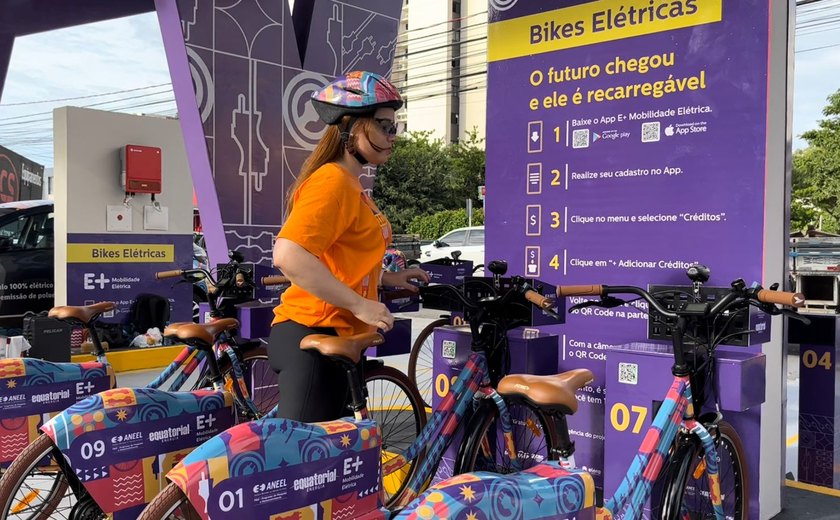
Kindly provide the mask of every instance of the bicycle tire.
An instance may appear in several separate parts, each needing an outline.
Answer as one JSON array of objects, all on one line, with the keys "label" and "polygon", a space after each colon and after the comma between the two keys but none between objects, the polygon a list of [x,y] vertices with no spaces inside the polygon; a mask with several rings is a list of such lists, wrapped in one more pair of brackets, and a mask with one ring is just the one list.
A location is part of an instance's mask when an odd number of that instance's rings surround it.
[{"label": "bicycle tire", "polygon": [[[431,406],[433,391],[433,351],[434,345],[432,340],[432,336],[435,328],[449,324],[449,320],[445,318],[439,318],[429,324],[421,330],[412,346],[408,366],[408,377],[418,390],[424,404],[427,408]],[[426,379],[428,373],[428,382]]]},{"label": "bicycle tire", "polygon": [[[179,487],[172,483],[169,483],[142,512],[137,520],[199,520],[201,517]],[[174,516],[177,510],[181,510],[179,516]]]},{"label": "bicycle tire", "polygon": [[[712,505],[708,497],[708,482],[705,472],[701,471],[698,479],[694,478],[703,453],[702,446],[695,440],[678,446],[673,455],[673,461],[663,487],[661,520],[682,520],[686,518],[682,514],[683,508],[687,510],[689,519],[697,520],[714,516]],[[720,461],[719,471],[722,502],[726,517],[736,520],[746,520],[749,516],[749,481],[746,469],[746,459],[742,441],[733,427],[728,423],[722,421],[717,424],[718,434],[717,443],[718,457]]]},{"label": "bicycle tire", "polygon": [[[511,463],[501,431],[497,429],[499,410],[490,400],[484,400],[468,424],[456,461],[454,475],[477,471],[488,471],[501,474],[508,474],[517,471]],[[506,402],[512,420],[514,444],[520,458],[525,453],[529,454],[522,461],[520,470],[529,468],[537,464],[554,458],[556,438],[554,431],[554,422],[540,409],[524,401]],[[486,438],[489,444],[483,443]]]},{"label": "bicycle tire", "polygon": [[[21,497],[17,498],[18,492],[23,490],[28,477],[38,470],[38,463],[46,457],[50,457],[53,453],[54,445],[51,439],[43,433],[31,444],[24,449],[0,477],[0,518],[5,519],[50,520],[54,515],[69,489],[68,481],[61,471],[57,469],[50,492],[46,500],[41,502],[37,510],[29,511],[32,498],[38,496],[32,488]],[[18,509],[13,516],[9,515],[14,509]],[[68,513],[72,507],[72,503],[67,507]],[[20,506],[25,509],[19,509],[15,506]],[[69,496],[74,497],[71,491]]]},{"label": "bicycle tire", "polygon": [[[277,385],[277,376],[270,365],[265,344],[240,353],[244,379],[248,387],[248,392],[258,411],[264,415],[273,409],[279,400],[279,389]],[[229,357],[225,355],[218,360],[220,372],[225,376],[233,370]],[[209,381],[209,377],[206,373],[196,385],[194,389],[212,387]]]},{"label": "bicycle tire", "polygon": [[[377,422],[382,435],[382,464],[403,453],[419,435],[425,426],[427,420],[425,406],[417,389],[405,374],[395,368],[383,365],[364,370],[365,383],[368,397],[368,417]],[[416,458],[394,474],[382,475],[382,486],[385,506],[387,507],[397,502],[414,476],[424,458],[425,454],[422,450]],[[381,404],[376,401],[380,397],[384,398]]]}]

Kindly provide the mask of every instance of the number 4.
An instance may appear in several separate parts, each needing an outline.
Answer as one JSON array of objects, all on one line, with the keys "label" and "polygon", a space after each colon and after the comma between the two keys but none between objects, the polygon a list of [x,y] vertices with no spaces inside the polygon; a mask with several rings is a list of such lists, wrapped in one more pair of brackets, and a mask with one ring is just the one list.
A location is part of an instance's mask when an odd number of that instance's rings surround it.
[{"label": "number 4", "polygon": [[818,353],[813,350],[806,350],[802,355],[802,362],[805,367],[811,369],[819,365],[826,370],[831,370],[832,368],[831,352],[826,352],[819,356]]}]

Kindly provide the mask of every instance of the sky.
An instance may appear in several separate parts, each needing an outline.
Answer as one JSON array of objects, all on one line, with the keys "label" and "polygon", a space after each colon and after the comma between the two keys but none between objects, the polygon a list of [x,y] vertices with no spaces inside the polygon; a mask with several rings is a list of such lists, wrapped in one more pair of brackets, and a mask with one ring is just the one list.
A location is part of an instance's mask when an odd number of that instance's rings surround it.
[{"label": "sky", "polygon": [[[175,106],[163,46],[155,13],[136,16],[21,37],[15,43],[4,90],[0,99],[0,144],[48,167],[52,167],[52,109],[61,106],[81,106],[97,104],[94,108],[160,115],[175,115]],[[823,0],[798,10],[794,81],[793,130],[795,149],[806,146],[798,135],[817,126],[828,96],[840,86],[840,0]],[[42,101],[64,99],[66,100],[46,103]]]}]

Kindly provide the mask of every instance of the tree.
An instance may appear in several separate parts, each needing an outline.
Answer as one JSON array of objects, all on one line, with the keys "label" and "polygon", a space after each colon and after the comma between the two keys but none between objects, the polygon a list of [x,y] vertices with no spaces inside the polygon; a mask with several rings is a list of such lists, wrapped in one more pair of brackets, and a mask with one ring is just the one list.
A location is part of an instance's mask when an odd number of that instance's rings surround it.
[{"label": "tree", "polygon": [[803,133],[802,137],[808,144],[807,148],[795,152],[793,158],[793,172],[791,226],[792,230],[804,229],[809,226],[821,227],[822,231],[837,232],[840,219],[840,155],[840,89],[828,97],[828,103],[823,110],[824,119],[820,120],[817,128]]},{"label": "tree", "polygon": [[[475,128],[468,132],[466,138],[449,146],[449,152],[452,159],[452,166],[451,187],[456,200],[454,202],[463,206],[467,197],[477,201],[478,195],[478,186],[485,184],[485,157],[484,140],[478,136],[478,130]],[[483,206],[479,201],[474,207]]]},{"label": "tree", "polygon": [[373,191],[374,199],[390,221],[396,233],[404,233],[416,217],[432,215],[442,211],[465,208],[467,198],[477,199],[477,189],[484,181],[484,157],[483,140],[478,137],[477,130],[472,130],[464,141],[446,146],[441,139],[433,139],[428,132],[410,133],[397,139],[394,145],[393,153],[389,161],[378,168]]},{"label": "tree", "polygon": [[403,233],[414,217],[421,214],[429,214],[447,209],[450,196],[446,189],[448,175],[451,169],[451,161],[441,140],[431,139],[430,133],[412,133],[401,137],[395,141],[392,155],[389,160],[378,168],[373,190],[374,199],[390,221],[396,233]]}]

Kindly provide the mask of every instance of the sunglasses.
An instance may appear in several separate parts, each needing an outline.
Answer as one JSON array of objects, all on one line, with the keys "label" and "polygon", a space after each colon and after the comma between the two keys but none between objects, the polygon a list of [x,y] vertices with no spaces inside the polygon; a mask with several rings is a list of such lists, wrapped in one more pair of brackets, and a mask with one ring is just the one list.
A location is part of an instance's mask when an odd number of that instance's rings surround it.
[{"label": "sunglasses", "polygon": [[397,135],[401,130],[399,126],[392,120],[384,118],[374,118],[374,120],[380,128],[386,135],[393,136]]}]

